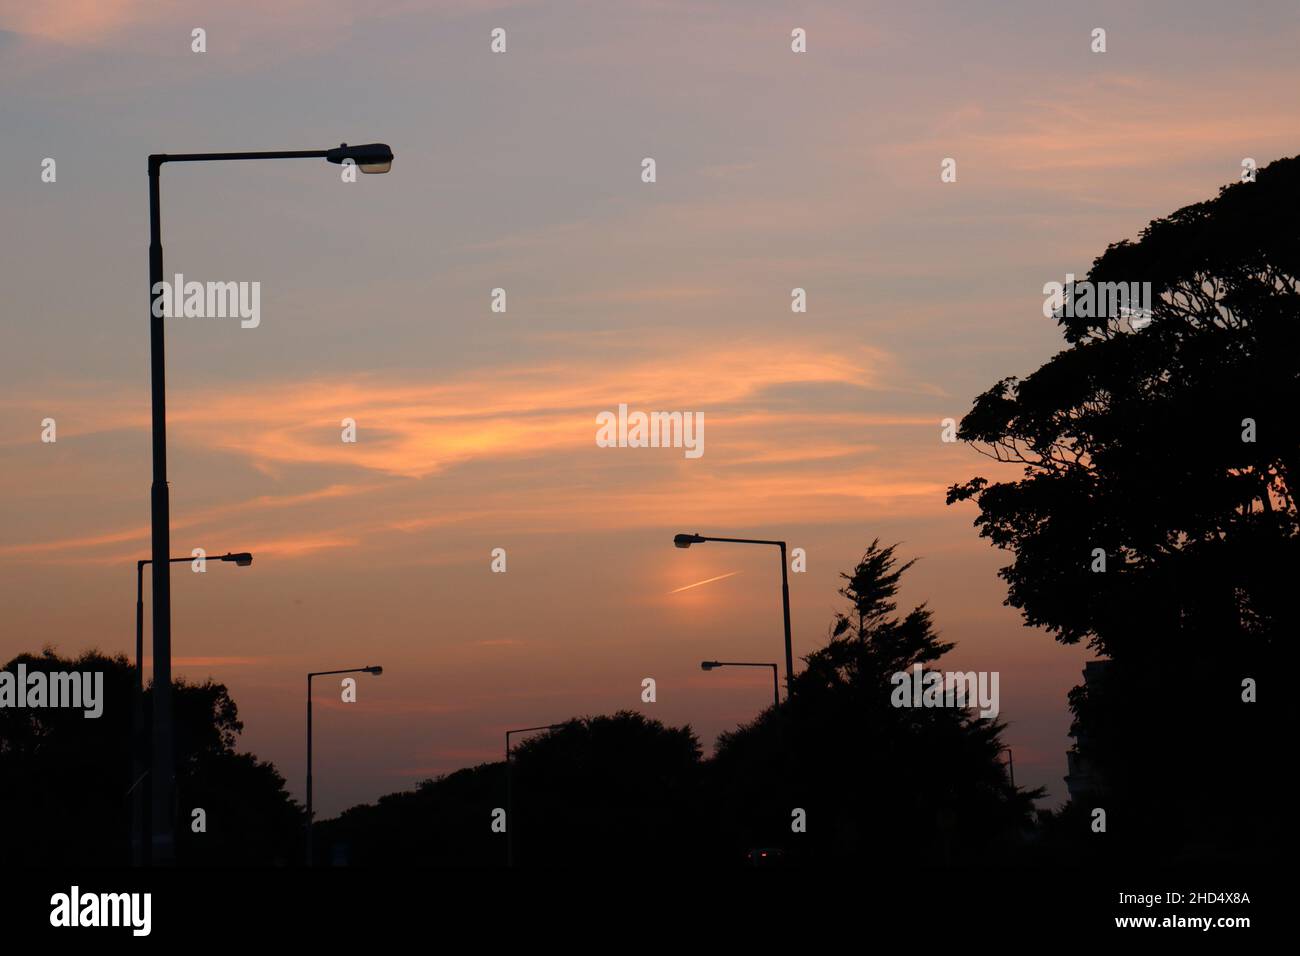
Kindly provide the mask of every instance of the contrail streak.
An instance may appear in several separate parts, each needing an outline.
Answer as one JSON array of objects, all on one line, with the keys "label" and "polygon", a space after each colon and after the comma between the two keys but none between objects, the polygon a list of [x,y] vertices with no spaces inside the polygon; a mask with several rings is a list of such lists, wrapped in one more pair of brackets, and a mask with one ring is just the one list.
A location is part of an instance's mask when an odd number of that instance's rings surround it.
[{"label": "contrail streak", "polygon": [[706,584],[727,578],[742,572],[736,571],[710,578],[681,587],[669,592],[671,594],[677,593]]}]

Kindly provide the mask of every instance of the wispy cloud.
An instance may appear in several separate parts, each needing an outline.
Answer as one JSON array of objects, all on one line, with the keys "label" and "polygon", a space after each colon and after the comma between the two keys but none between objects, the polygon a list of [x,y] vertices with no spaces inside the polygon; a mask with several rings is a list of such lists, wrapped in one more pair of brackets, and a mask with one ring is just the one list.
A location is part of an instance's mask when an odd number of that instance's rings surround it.
[{"label": "wispy cloud", "polygon": [[203,667],[233,667],[263,664],[269,659],[258,657],[222,656],[177,656],[172,658],[173,665],[178,668]]},{"label": "wispy cloud", "polygon": [[[290,383],[250,383],[220,392],[175,390],[169,408],[170,440],[238,455],[257,467],[284,465],[335,465],[406,477],[423,477],[472,460],[533,455],[564,449],[591,448],[595,433],[594,415],[625,400],[649,408],[702,410],[716,418],[749,408],[747,427],[761,428],[765,392],[790,384],[838,384],[860,389],[879,387],[889,360],[885,352],[865,346],[836,351],[795,340],[781,345],[695,346],[689,353],[690,375],[682,374],[682,356],[654,355],[623,364],[596,364],[577,379],[569,363],[475,369],[444,382],[394,381],[392,376],[355,376]],[[68,416],[82,423],[82,434],[148,428],[145,411],[111,395],[104,401],[85,392],[65,403]],[[359,439],[354,445],[340,440],[345,417],[356,421]]]}]

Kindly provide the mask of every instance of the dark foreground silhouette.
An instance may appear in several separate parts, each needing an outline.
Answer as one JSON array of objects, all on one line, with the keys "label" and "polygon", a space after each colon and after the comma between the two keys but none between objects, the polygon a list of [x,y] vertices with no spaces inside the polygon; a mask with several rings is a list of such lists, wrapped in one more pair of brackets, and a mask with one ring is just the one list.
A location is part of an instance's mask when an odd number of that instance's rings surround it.
[{"label": "dark foreground silhouette", "polygon": [[[999,756],[1001,724],[955,708],[899,708],[891,705],[891,675],[916,663],[934,664],[953,646],[939,641],[924,606],[899,617],[892,600],[905,567],[896,568],[892,550],[873,543],[841,592],[850,605],[835,621],[826,647],[806,658],[789,699],[720,739],[715,757],[706,761],[690,727],[672,728],[633,712],[578,719],[518,744],[513,757],[513,825],[516,865],[648,865],[847,862],[888,854],[905,865],[1010,857],[1031,827],[1033,793],[1012,790]],[[318,862],[369,864],[500,865],[505,861],[504,836],[491,830],[491,810],[504,806],[505,764],[493,762],[424,782],[413,792],[393,794],[317,825]]]},{"label": "dark foreground silhouette", "polygon": [[[1108,247],[1086,278],[1091,283],[1150,283],[1154,298],[1137,311],[1062,309],[1065,349],[1024,380],[1007,378],[976,399],[958,437],[1023,473],[1016,481],[971,480],[950,488],[949,503],[974,502],[980,533],[1015,557],[1004,571],[1009,603],[1063,644],[1084,641],[1104,659],[1069,697],[1076,739],[1069,805],[1032,819],[1032,794],[1012,787],[999,759],[1001,725],[964,709],[895,707],[891,676],[916,664],[935,666],[951,646],[938,640],[924,606],[899,617],[892,602],[901,573],[891,549],[872,544],[841,592],[848,602],[823,648],[806,658],[788,699],[723,737],[709,760],[689,727],[670,728],[636,713],[580,718],[518,744],[511,833],[519,865],[816,863],[973,864],[1004,862],[1252,862],[1279,859],[1291,710],[1284,644],[1296,636],[1300,527],[1294,483],[1300,457],[1300,160],[1287,158],[1203,202],[1151,223],[1138,242]],[[16,864],[125,863],[128,858],[132,670],[125,659],[89,654],[71,662],[50,653],[16,658],[7,667],[104,670],[105,714],[89,721],[78,711],[0,709],[0,818],[6,821],[5,857]],[[208,832],[195,835],[181,815],[181,863],[284,863],[300,858],[303,815],[273,767],[233,748],[241,724],[224,686],[175,684],[180,806],[207,809]],[[497,762],[459,771],[317,824],[316,862],[494,866],[505,862],[505,835],[492,829],[493,812],[505,806],[505,766]]]},{"label": "dark foreground silhouette", "polygon": [[[128,865],[130,861],[131,718],[135,669],[124,656],[107,657],[92,651],[75,658],[61,658],[49,649],[38,655],[20,655],[4,667],[13,672],[21,662],[28,672],[102,671],[105,704],[100,718],[86,719],[81,710],[46,708],[0,708],[0,820],[6,821],[6,858],[29,865]],[[198,685],[179,680],[173,683],[179,807],[178,842],[180,861],[189,864],[267,865],[292,862],[300,844],[304,814],[284,789],[284,781],[272,765],[234,749],[241,728],[236,706],[223,685],[209,681]],[[207,832],[193,833],[190,809],[205,809]],[[145,713],[150,714],[150,695],[146,690]]]},{"label": "dark foreground silhouette", "polygon": [[[1012,789],[999,757],[1001,724],[956,707],[902,708],[891,705],[891,675],[917,664],[933,665],[952,647],[938,640],[924,606],[899,617],[892,601],[900,574],[891,549],[873,543],[841,592],[849,602],[823,649],[807,657],[788,700],[720,739],[716,756],[706,761],[690,727],[672,728],[633,712],[577,719],[518,744],[514,757],[512,833],[517,863],[642,865],[849,862],[884,853],[909,864],[1010,858],[1031,830],[1033,793]],[[8,782],[2,810],[35,825],[15,849],[28,862],[122,863],[129,859],[129,701],[132,673],[125,659],[92,655],[66,662],[49,653],[33,660],[50,669],[105,668],[106,716],[97,722],[63,711],[4,712],[0,720],[0,771]],[[240,726],[234,703],[220,684],[176,684],[181,806],[206,808],[207,833],[186,832],[180,848],[181,863],[283,863],[295,859],[302,833],[302,811],[287,795],[275,769],[233,749]],[[316,861],[327,863],[497,866],[505,863],[505,835],[492,825],[494,812],[507,803],[503,762],[458,771],[316,825]],[[54,846],[40,824],[86,819],[85,830],[63,827]]]},{"label": "dark foreground silhouette", "polygon": [[[1138,241],[1111,245],[1086,277],[1093,283],[1151,283],[1150,313],[1060,317],[1067,348],[1025,379],[1004,379],[978,398],[957,434],[993,458],[1019,466],[1020,479],[993,483],[980,476],[951,488],[948,501],[975,501],[981,535],[1016,556],[1004,571],[1009,603],[1064,644],[1086,643],[1109,661],[1070,695],[1076,734],[1077,798],[1053,827],[1084,857],[1120,852],[1171,859],[1269,857],[1282,831],[1283,768],[1290,760],[1289,673],[1282,646],[1297,635],[1300,531],[1295,484],[1300,465],[1300,162],[1292,157],[1260,169],[1257,181],[1230,185],[1218,197],[1151,222]],[[1087,824],[1096,809],[1106,810],[1108,840],[1097,839]]]}]

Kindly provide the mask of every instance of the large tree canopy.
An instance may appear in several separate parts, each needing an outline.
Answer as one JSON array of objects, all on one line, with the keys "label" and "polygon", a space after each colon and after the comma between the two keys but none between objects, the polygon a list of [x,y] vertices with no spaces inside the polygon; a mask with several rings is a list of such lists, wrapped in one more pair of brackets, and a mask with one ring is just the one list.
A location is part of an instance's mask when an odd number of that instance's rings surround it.
[{"label": "large tree canopy", "polygon": [[[994,482],[980,476],[949,489],[948,501],[976,501],[980,534],[1016,557],[1001,573],[1008,583],[1008,602],[1063,643],[1085,641],[1114,662],[1109,707],[1088,706],[1088,692],[1078,691],[1072,701],[1077,718],[1090,717],[1097,759],[1109,764],[1115,786],[1134,798],[1143,785],[1176,791],[1223,792],[1230,780],[1206,787],[1191,781],[1192,763],[1204,764],[1206,750],[1246,763],[1272,761],[1258,730],[1274,725],[1242,707],[1242,682],[1279,674],[1281,642],[1297,630],[1294,582],[1300,563],[1300,531],[1295,484],[1300,462],[1300,158],[1273,162],[1255,180],[1226,186],[1216,197],[1151,222],[1137,242],[1117,242],[1096,259],[1086,279],[1092,283],[1151,283],[1150,313],[1137,316],[1112,307],[1095,316],[1059,315],[1067,347],[1026,378],[1006,378],[978,397],[957,434],[989,457],[1022,467],[1019,479]],[[1276,681],[1262,706],[1269,708],[1283,691]],[[1191,737],[1201,749],[1200,759],[1180,746]],[[1151,737],[1170,743],[1158,754]],[[1253,789],[1238,776],[1239,791]]]},{"label": "large tree canopy", "polygon": [[[1289,158],[1260,170],[1257,182],[1226,186],[1217,199],[1187,207],[1149,225],[1138,242],[1115,243],[1093,263],[1090,282],[1150,282],[1154,291],[1149,325],[1135,331],[1131,317],[1116,314],[1059,319],[1069,346],[1024,380],[1006,378],[977,398],[958,435],[1000,461],[1023,465],[1021,480],[992,483],[980,476],[949,490],[949,501],[977,500],[981,534],[1017,555],[1005,572],[1011,604],[1069,644],[1087,637],[1101,653],[1122,653],[1160,633],[1219,642],[1226,628],[1256,651],[1296,616],[1286,588],[1300,553],[1295,481],[1300,465],[1300,160]],[[1106,573],[1092,572],[1094,548],[1105,551]]]},{"label": "large tree canopy", "polygon": [[[75,658],[63,658],[47,647],[40,655],[21,654],[4,666],[3,670],[51,673],[79,672],[103,675],[102,714],[88,719],[80,709],[45,707],[0,707],[0,818],[9,824],[4,850],[14,863],[124,865],[131,860],[132,735],[135,669],[126,658],[89,651]],[[235,748],[243,726],[226,687],[210,680],[197,684],[178,679],[173,682],[175,764],[178,789],[178,857],[183,864],[291,863],[296,860],[304,812],[289,796],[275,767]],[[147,687],[143,698],[144,738],[149,739],[147,722],[152,708],[152,689]],[[205,812],[206,831],[194,832],[191,813],[197,808]]]}]

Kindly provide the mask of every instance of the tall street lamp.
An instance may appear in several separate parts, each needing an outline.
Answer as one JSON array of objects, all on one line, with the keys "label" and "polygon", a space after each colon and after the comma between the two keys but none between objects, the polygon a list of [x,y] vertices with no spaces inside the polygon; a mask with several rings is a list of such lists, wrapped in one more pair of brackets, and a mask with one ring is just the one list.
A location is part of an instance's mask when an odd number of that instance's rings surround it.
[{"label": "tall street lamp", "polygon": [[148,158],[150,197],[150,241],[149,254],[152,465],[151,506],[154,699],[153,704],[152,842],[154,863],[173,863],[175,854],[174,759],[172,750],[171,637],[169,555],[169,494],[167,482],[166,439],[164,317],[153,309],[155,290],[163,280],[160,205],[160,173],[164,163],[254,160],[292,158],[323,158],[332,163],[354,162],[364,173],[384,173],[391,168],[393,153],[386,144],[369,144],[350,147],[343,143],[338,149],[320,150],[166,154],[151,154]]},{"label": "tall street lamp", "polygon": [[515,824],[513,816],[512,795],[512,779],[511,775],[512,757],[510,738],[512,734],[532,732],[542,730],[554,731],[562,728],[564,724],[553,724],[526,728],[509,730],[505,733],[506,786],[507,792],[506,809],[507,867],[513,867],[514,863],[513,848],[513,835]]},{"label": "tall street lamp", "polygon": [[[144,566],[152,563],[152,559],[137,560],[136,641],[136,674],[133,711],[132,770],[132,865],[140,866],[148,861],[148,820],[146,815],[141,782],[147,773],[146,760],[147,741],[143,733],[143,608],[142,595]],[[229,553],[210,559],[232,563],[242,567],[251,565],[254,557],[250,552]],[[168,563],[180,563],[194,560],[194,557],[171,557]]]},{"label": "tall street lamp", "polygon": [[789,694],[793,670],[788,575],[785,541],[702,536],[698,534],[682,534],[675,535],[674,543],[677,548],[687,549],[693,544],[711,541],[716,542],[753,544],[778,546],[780,553],[782,576],[782,595],[784,622],[785,653],[787,686],[787,698]]},{"label": "tall street lamp", "polygon": [[1006,752],[1008,756],[1008,763],[1009,777],[1011,788],[1015,790],[1013,753],[1011,748],[1007,746],[1004,746],[999,749]]},{"label": "tall street lamp", "polygon": [[352,673],[369,673],[377,676],[383,673],[382,666],[367,666],[369,667],[354,668],[317,672],[309,672],[307,676],[307,747],[306,792],[307,835],[306,840],[306,864],[309,868],[314,865],[313,852],[313,793],[312,760],[313,725],[312,718],[312,686],[311,681],[313,677]]},{"label": "tall street lamp", "polygon": [[704,661],[700,664],[702,670],[707,671],[727,666],[764,667],[772,668],[774,696],[774,705],[779,708],[778,667],[776,663],[764,662],[735,662],[713,661]]}]

